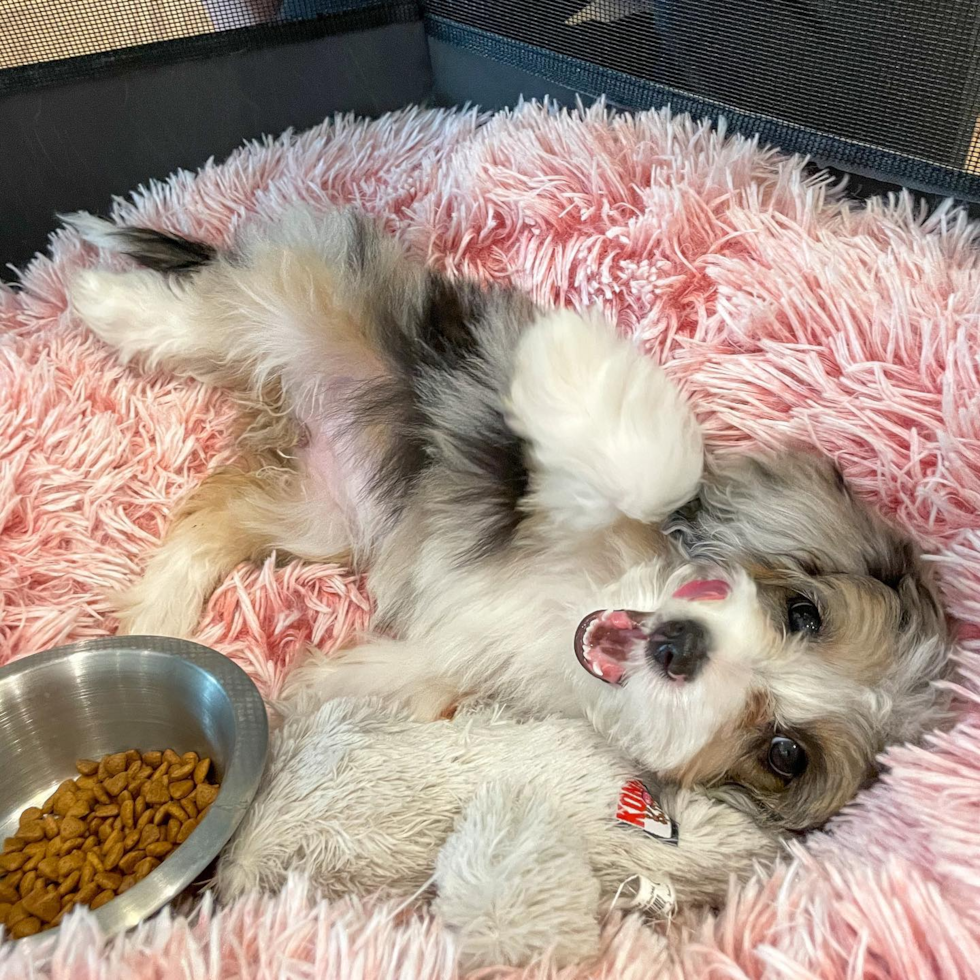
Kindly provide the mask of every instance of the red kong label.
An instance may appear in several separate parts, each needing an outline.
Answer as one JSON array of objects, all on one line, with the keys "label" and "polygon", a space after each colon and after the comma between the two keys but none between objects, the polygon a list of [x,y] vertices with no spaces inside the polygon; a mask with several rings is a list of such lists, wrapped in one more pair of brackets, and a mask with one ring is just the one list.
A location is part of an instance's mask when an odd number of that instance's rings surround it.
[{"label": "red kong label", "polygon": [[648,834],[666,843],[677,845],[679,837],[677,824],[668,817],[643,783],[638,779],[632,779],[625,784],[620,793],[616,815],[617,821],[634,826]]}]

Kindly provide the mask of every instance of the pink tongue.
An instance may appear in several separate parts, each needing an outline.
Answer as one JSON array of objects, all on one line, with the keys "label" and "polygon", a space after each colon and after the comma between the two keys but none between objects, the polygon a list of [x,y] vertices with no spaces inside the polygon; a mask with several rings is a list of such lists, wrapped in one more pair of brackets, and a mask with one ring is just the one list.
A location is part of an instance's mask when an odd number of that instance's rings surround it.
[{"label": "pink tongue", "polygon": [[730,593],[730,586],[724,580],[694,580],[681,587],[673,594],[672,598],[689,601],[717,601],[726,599]]},{"label": "pink tongue", "polygon": [[631,653],[638,642],[647,639],[648,634],[638,621],[642,615],[625,610],[605,610],[586,617],[580,624],[575,637],[575,652],[580,663],[592,674],[613,685],[619,685],[623,680]]},{"label": "pink tongue", "polygon": [[634,625],[631,619],[627,613],[623,611],[618,610],[607,614],[603,620],[603,624],[614,629],[625,630],[632,629]]}]

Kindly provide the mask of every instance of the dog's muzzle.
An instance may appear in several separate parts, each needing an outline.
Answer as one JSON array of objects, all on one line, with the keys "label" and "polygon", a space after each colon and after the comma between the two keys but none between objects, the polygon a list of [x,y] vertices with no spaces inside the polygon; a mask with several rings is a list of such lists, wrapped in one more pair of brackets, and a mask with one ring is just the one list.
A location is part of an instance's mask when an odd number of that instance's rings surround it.
[{"label": "dog's muzzle", "polygon": [[709,641],[706,629],[700,624],[692,620],[672,620],[660,624],[653,632],[648,640],[646,654],[648,661],[671,681],[686,682],[694,679],[707,661],[709,653]]},{"label": "dog's muzzle", "polygon": [[[574,638],[575,653],[580,663],[590,674],[607,683],[619,685],[623,682],[628,663],[646,660],[672,682],[682,683],[693,680],[703,667],[709,657],[709,639],[707,630],[693,619],[680,617],[658,622],[657,614],[618,609],[593,611],[580,622]],[[672,594],[671,599],[686,602],[722,601],[730,595],[731,587],[725,580],[716,579],[694,579],[681,586]]]}]

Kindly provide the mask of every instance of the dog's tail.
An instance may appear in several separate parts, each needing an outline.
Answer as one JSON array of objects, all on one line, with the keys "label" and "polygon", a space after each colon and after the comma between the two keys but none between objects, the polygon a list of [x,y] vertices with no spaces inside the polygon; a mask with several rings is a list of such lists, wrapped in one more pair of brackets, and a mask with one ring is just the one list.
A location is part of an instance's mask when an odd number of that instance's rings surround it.
[{"label": "dog's tail", "polygon": [[131,257],[146,268],[165,274],[181,274],[190,272],[213,261],[218,251],[212,246],[175,235],[166,234],[149,228],[120,226],[85,212],[77,212],[72,214],[58,216],[62,223],[78,232],[85,241],[103,250]]}]

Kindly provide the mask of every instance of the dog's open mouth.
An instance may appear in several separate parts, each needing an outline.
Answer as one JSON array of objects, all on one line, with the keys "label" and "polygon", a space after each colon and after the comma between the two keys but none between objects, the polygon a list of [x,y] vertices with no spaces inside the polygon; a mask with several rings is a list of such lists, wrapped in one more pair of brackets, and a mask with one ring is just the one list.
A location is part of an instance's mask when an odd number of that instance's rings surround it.
[{"label": "dog's open mouth", "polygon": [[645,642],[649,636],[648,630],[642,625],[643,614],[625,610],[599,610],[588,615],[581,621],[575,635],[575,653],[582,666],[594,676],[610,684],[618,685],[622,682],[629,655],[639,641]]},{"label": "dog's open mouth", "polygon": [[[654,635],[653,614],[619,609],[595,611],[585,617],[577,628],[574,641],[576,655],[581,665],[591,674],[609,684],[620,685],[623,681],[630,655],[636,648],[638,643],[647,644]],[[731,594],[731,585],[721,578],[690,580],[672,593],[671,599],[694,603],[723,601]]]}]

